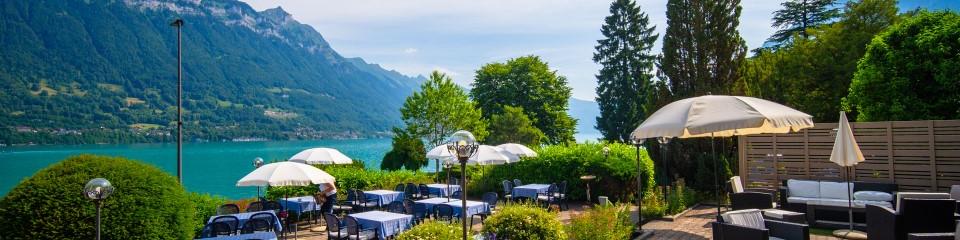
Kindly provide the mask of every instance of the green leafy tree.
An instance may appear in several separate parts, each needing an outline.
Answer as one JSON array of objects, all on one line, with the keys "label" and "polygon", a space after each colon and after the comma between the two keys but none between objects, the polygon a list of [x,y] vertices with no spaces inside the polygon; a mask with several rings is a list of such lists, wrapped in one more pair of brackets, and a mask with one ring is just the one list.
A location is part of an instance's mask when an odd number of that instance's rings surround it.
[{"label": "green leafy tree", "polygon": [[549,68],[548,64],[542,61],[539,57],[530,55],[511,59],[504,63],[497,62],[486,64],[476,71],[476,77],[472,84],[471,95],[483,111],[485,119],[503,112],[503,106],[515,106],[522,107],[533,122],[535,126],[545,134],[547,143],[555,144],[573,142],[575,132],[576,120],[569,116],[567,112],[571,89],[567,84],[567,79]]},{"label": "green leafy tree", "polygon": [[960,60],[960,15],[953,12],[928,12],[922,11],[889,28],[874,38],[867,48],[866,54],[860,61],[850,87],[849,95],[845,100],[846,107],[857,112],[857,121],[917,120],[922,119],[960,119]]},{"label": "green leafy tree", "polygon": [[398,170],[402,168],[409,170],[417,171],[418,170],[427,164],[426,153],[425,147],[421,139],[399,128],[393,128],[394,135],[392,142],[392,149],[386,153],[380,167],[383,170]]},{"label": "green leafy tree", "polygon": [[421,90],[408,97],[405,101],[400,111],[408,132],[414,136],[425,139],[432,147],[440,144],[449,136],[459,130],[471,131],[478,140],[482,140],[487,134],[487,124],[482,118],[480,109],[475,102],[470,99],[465,91],[454,83],[450,77],[435,70],[421,87]]},{"label": "green leafy tree", "polygon": [[807,29],[828,23],[840,15],[839,8],[831,8],[837,0],[792,0],[781,3],[784,8],[774,12],[774,14],[772,26],[779,29],[766,41],[771,42],[780,43],[785,42],[795,35],[798,35],[805,39],[808,39]]},{"label": "green leafy tree", "polygon": [[522,107],[504,106],[503,113],[492,115],[490,119],[490,135],[487,139],[488,144],[496,145],[506,143],[517,143],[529,146],[538,146],[543,138],[545,138],[544,133],[532,125],[533,123],[525,113]]},{"label": "green leafy tree", "polygon": [[611,15],[607,16],[601,30],[605,38],[598,41],[592,60],[602,66],[598,75],[597,100],[601,113],[597,120],[597,128],[608,141],[626,142],[630,140],[629,136],[632,130],[641,123],[647,114],[644,108],[651,96],[652,73],[656,57],[649,52],[659,35],[654,34],[655,27],[649,25],[649,18],[633,0],[617,0],[611,4],[610,9]]}]

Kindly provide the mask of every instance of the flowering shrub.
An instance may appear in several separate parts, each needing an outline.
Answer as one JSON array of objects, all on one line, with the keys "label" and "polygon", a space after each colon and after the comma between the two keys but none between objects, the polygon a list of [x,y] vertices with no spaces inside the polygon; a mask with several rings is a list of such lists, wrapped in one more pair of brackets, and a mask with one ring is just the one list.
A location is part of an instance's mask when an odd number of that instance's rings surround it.
[{"label": "flowering shrub", "polygon": [[406,231],[397,236],[396,240],[439,240],[458,239],[462,237],[463,230],[460,225],[437,221],[428,220],[414,227],[408,231]]}]

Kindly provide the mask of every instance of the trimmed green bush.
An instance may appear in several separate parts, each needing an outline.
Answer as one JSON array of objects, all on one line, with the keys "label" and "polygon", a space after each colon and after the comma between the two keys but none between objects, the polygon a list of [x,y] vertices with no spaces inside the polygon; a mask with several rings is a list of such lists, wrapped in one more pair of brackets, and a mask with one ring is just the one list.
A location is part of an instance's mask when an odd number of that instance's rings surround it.
[{"label": "trimmed green bush", "polygon": [[[470,179],[468,190],[473,197],[486,192],[497,192],[503,196],[501,181],[506,180],[519,179],[525,183],[559,183],[564,180],[568,181],[568,197],[572,200],[586,200],[586,187],[580,176],[594,174],[597,178],[591,182],[591,193],[595,200],[597,196],[608,196],[617,201],[625,201],[635,199],[637,192],[636,186],[637,166],[637,151],[634,146],[617,143],[610,144],[598,143],[564,145],[553,145],[534,150],[540,155],[535,158],[527,158],[517,163],[484,167],[483,171],[468,171]],[[649,192],[654,184],[654,166],[645,149],[641,149],[640,154],[642,165],[644,189]],[[606,146],[610,148],[609,156],[604,156],[601,149]]]},{"label": "trimmed green bush", "polygon": [[457,239],[461,238],[463,233],[461,225],[457,224],[429,220],[414,227],[408,231],[402,233],[397,236],[396,240],[442,240]]},{"label": "trimmed green bush", "polygon": [[[336,178],[336,186],[340,189],[358,189],[363,190],[384,189],[388,189],[392,190],[398,184],[411,182],[416,184],[423,183],[432,183],[434,180],[434,175],[422,172],[405,170],[390,171],[368,170],[358,165],[314,165],[327,172]],[[266,196],[270,199],[274,199],[281,198],[285,196],[307,196],[312,194],[317,191],[317,186],[304,186],[302,187],[268,187]]]},{"label": "trimmed green bush", "polygon": [[629,239],[633,231],[633,225],[630,220],[630,214],[628,209],[628,205],[596,205],[594,208],[572,218],[570,225],[567,226],[567,232],[571,240],[583,240],[606,239],[614,240],[619,239]]},{"label": "trimmed green bush", "polygon": [[227,202],[226,198],[220,196],[190,192],[188,196],[190,200],[194,205],[195,212],[194,219],[194,226],[193,231],[197,237],[209,218],[216,215],[217,208]]},{"label": "trimmed green bush", "polygon": [[83,186],[92,178],[103,177],[111,182],[116,190],[103,202],[102,219],[102,238],[107,239],[192,239],[195,227],[195,209],[186,192],[173,176],[151,165],[123,158],[89,155],[82,155],[72,157],[41,170],[12,189],[0,202],[0,231],[6,239],[95,239],[95,226],[96,212],[94,204],[82,193]]},{"label": "trimmed green bush", "polygon": [[496,234],[498,239],[524,240],[562,240],[567,239],[567,235],[564,230],[564,227],[557,218],[557,214],[536,206],[527,204],[506,204],[499,207],[498,211],[487,219],[484,223],[483,232]]}]

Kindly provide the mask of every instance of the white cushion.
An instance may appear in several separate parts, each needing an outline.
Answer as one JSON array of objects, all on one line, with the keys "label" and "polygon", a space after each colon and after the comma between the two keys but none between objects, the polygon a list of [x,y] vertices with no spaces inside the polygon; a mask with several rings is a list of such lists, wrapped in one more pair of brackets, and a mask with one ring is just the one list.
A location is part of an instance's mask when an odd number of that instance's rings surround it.
[{"label": "white cushion", "polygon": [[784,240],[784,239],[777,237],[776,237],[771,236],[767,238],[770,240]]},{"label": "white cushion", "polygon": [[744,191],[742,183],[740,176],[734,176],[730,178],[730,180],[731,186],[734,193],[740,193]]},{"label": "white cushion", "polygon": [[776,219],[783,219],[785,215],[796,215],[800,214],[800,213],[789,211],[778,209],[765,209],[767,210],[763,210],[763,215],[766,217],[770,217]]},{"label": "white cushion", "polygon": [[893,200],[893,195],[889,193],[885,192],[873,191],[859,191],[854,193],[854,200],[877,201],[888,201],[888,202]]},{"label": "white cushion", "polygon": [[953,199],[960,199],[960,185],[952,185],[951,187],[950,194]]},{"label": "white cushion", "polygon": [[840,207],[847,207],[851,205],[852,203],[845,199],[835,199],[823,198],[818,200],[808,202],[808,205],[833,206]]},{"label": "white cushion", "polygon": [[724,221],[731,224],[753,228],[758,229],[765,229],[765,226],[762,213],[759,209],[745,209],[743,210],[729,211],[722,214],[721,215]]},{"label": "white cushion", "polygon": [[819,198],[798,197],[797,197],[788,197],[787,200],[788,203],[799,203],[806,204],[809,202],[819,200]]},{"label": "white cushion", "polygon": [[902,199],[906,198],[919,199],[951,199],[950,194],[946,193],[938,193],[916,192],[897,192],[897,205],[896,210],[899,211],[901,205]]},{"label": "white cushion", "polygon": [[820,184],[818,181],[800,180],[791,179],[787,181],[787,185],[790,197],[797,197],[820,198]]},{"label": "white cushion", "polygon": [[841,199],[845,201],[848,199],[852,192],[853,188],[852,184],[848,183],[838,182],[830,182],[824,181],[820,183],[819,188],[820,194],[820,198],[829,199]]},{"label": "white cushion", "polygon": [[860,208],[864,207],[867,205],[876,205],[889,208],[892,208],[892,203],[887,201],[879,201],[859,200],[854,200],[854,203],[855,207]]}]

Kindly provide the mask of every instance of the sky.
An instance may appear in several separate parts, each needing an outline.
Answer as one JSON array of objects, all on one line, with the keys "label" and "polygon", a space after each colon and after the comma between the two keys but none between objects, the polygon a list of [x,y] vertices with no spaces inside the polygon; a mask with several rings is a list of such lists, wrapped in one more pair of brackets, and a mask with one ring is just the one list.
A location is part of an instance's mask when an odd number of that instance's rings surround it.
[{"label": "sky", "polygon": [[[561,75],[565,76],[573,90],[573,97],[586,100],[595,100],[596,75],[600,67],[591,60],[596,41],[602,38],[600,31],[604,19],[609,13],[610,1],[594,0],[494,0],[472,1],[428,0],[384,1],[376,0],[355,0],[345,1],[323,0],[243,0],[259,11],[280,6],[300,22],[311,26],[323,35],[335,50],[345,57],[361,57],[368,61],[410,76],[427,75],[435,69],[451,76],[459,84],[469,88],[478,67],[491,62],[503,62],[509,59],[532,54],[539,56]],[[758,48],[776,30],[770,25],[773,12],[780,8],[781,0],[742,0],[741,4],[743,8],[738,29],[749,49]],[[646,12],[660,37],[651,51],[655,54],[660,52],[662,38],[666,25],[666,0],[638,0],[641,10]],[[935,0],[906,0],[904,5],[911,4],[918,6],[943,3]]]}]

